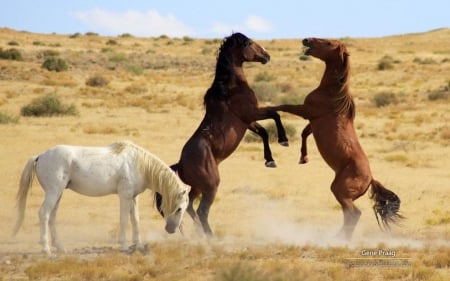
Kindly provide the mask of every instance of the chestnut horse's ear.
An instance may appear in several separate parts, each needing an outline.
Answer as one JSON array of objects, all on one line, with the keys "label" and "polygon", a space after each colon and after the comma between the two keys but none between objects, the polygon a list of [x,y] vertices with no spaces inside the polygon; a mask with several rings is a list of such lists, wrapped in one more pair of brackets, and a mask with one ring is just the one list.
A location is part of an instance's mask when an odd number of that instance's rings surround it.
[{"label": "chestnut horse's ear", "polygon": [[346,63],[348,55],[349,57],[350,55],[350,54],[347,50],[345,46],[346,45],[340,44],[339,48],[341,60],[345,63]]}]

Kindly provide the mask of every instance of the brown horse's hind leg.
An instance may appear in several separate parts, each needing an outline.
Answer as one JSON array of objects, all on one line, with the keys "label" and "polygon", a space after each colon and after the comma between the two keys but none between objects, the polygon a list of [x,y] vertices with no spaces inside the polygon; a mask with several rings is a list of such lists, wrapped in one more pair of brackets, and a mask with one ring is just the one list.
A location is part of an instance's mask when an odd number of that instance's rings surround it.
[{"label": "brown horse's hind leg", "polygon": [[209,225],[208,220],[209,210],[214,200],[216,194],[217,188],[218,187],[216,187],[209,189],[208,192],[203,192],[201,200],[199,206],[197,210],[197,213],[204,230],[205,234],[209,236],[213,236],[213,233]]}]

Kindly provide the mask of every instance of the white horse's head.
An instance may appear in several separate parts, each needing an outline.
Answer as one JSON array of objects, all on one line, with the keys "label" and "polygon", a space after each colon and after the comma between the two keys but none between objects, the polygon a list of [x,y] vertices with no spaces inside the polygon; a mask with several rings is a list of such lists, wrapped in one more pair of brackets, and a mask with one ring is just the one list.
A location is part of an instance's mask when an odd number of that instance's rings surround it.
[{"label": "white horse's head", "polygon": [[[183,186],[182,190],[173,195],[171,199],[167,198],[171,201],[170,207],[171,206],[170,210],[166,210],[169,208],[165,208],[164,202],[162,208],[164,211],[164,218],[166,222],[165,230],[169,233],[173,233],[179,228],[184,214],[188,205],[189,201],[189,196],[190,186],[184,185],[180,180],[180,184]],[[165,201],[163,198],[163,202]]]}]

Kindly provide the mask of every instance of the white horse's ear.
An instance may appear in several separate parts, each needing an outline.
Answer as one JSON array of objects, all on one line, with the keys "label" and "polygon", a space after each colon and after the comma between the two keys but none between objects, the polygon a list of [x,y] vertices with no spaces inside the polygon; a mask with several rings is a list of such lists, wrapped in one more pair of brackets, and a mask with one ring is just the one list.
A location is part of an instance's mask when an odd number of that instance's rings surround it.
[{"label": "white horse's ear", "polygon": [[186,192],[189,193],[191,189],[191,186],[187,185],[186,186]]}]

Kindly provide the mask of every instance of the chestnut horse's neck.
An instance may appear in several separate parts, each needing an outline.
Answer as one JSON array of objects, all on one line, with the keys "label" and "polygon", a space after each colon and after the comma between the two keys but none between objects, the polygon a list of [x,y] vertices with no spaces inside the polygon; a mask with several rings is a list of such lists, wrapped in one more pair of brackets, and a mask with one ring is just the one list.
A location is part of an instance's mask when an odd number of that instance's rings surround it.
[{"label": "chestnut horse's neck", "polygon": [[343,61],[335,61],[337,60],[330,61],[326,61],[326,67],[322,79],[320,83],[319,88],[328,93],[332,99],[333,103],[333,111],[337,114],[346,114],[351,119],[353,119],[355,114],[355,107],[354,102],[349,90],[349,86],[350,66],[349,61],[347,56],[344,56]]}]

